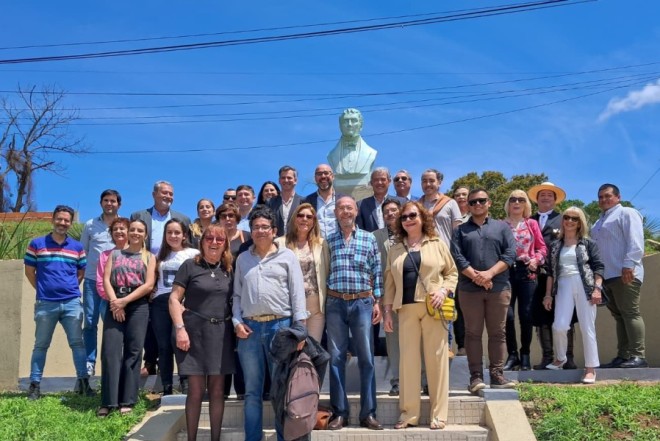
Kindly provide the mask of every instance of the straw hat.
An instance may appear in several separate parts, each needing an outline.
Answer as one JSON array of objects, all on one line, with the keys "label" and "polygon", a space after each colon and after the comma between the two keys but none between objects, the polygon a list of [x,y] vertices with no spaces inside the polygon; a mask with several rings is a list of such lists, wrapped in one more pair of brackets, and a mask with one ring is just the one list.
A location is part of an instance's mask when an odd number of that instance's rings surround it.
[{"label": "straw hat", "polygon": [[560,203],[565,200],[566,194],[564,190],[550,182],[545,182],[531,188],[527,193],[529,197],[533,202],[537,203],[537,197],[539,192],[544,190],[548,190],[554,192],[556,196],[556,203]]}]

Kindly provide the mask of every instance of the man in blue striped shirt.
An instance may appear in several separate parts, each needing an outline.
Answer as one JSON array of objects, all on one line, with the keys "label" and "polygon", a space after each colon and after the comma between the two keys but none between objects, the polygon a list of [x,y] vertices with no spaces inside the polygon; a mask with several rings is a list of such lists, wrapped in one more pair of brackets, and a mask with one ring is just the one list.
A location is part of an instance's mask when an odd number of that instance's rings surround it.
[{"label": "man in blue striped shirt", "polygon": [[83,278],[86,265],[86,255],[82,244],[67,235],[73,221],[74,211],[69,206],[59,205],[54,210],[52,219],[53,231],[47,235],[33,239],[28,246],[24,259],[26,277],[36,291],[36,300],[34,316],[35,324],[35,345],[32,353],[29,394],[28,398],[32,400],[40,398],[40,384],[45,364],[47,352],[56,326],[58,322],[62,325],[73,354],[73,358],[77,379],[74,391],[81,394],[94,395],[89,383],[86,362],[86,353],[82,335],[83,312],[79,285]]},{"label": "man in blue striped shirt", "polygon": [[640,296],[644,273],[642,262],[644,250],[643,217],[637,210],[620,205],[620,189],[614,184],[603,184],[598,190],[598,203],[602,213],[592,229],[592,237],[597,243],[605,265],[604,284],[610,297],[607,306],[616,321],[618,346],[617,355],[611,362],[600,366],[604,368],[639,368],[648,366],[645,357],[645,326],[639,310]]},{"label": "man in blue striped shirt", "polygon": [[326,325],[328,340],[328,349],[331,355],[330,374],[330,397],[335,417],[327,427],[331,430],[337,430],[348,425],[350,409],[345,388],[345,374],[346,358],[349,342],[349,329],[352,336],[353,350],[358,358],[358,364],[360,375],[360,426],[375,430],[382,430],[382,426],[376,419],[376,397],[372,329],[372,325],[380,322],[381,314],[378,302],[382,291],[382,280],[380,256],[376,239],[372,234],[356,227],[357,207],[355,200],[349,196],[343,196],[336,200],[335,214],[339,224],[339,229],[328,237],[331,260],[330,272],[327,280]]}]

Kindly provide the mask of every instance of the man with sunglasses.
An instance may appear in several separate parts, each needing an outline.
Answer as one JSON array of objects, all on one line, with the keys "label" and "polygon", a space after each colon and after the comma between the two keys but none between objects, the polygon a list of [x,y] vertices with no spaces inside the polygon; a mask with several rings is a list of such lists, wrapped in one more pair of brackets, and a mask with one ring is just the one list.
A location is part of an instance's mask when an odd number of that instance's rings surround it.
[{"label": "man with sunglasses", "polygon": [[287,226],[291,219],[291,215],[304,199],[294,191],[297,183],[297,172],[295,168],[289,165],[285,165],[279,169],[278,173],[281,190],[281,194],[267,201],[268,207],[272,210],[276,217],[277,235],[278,237],[286,235]]},{"label": "man with sunglasses", "polygon": [[413,196],[411,191],[412,181],[410,174],[407,170],[402,169],[397,172],[393,180],[396,193],[397,197],[405,199],[406,203],[408,201],[420,199],[416,196]]},{"label": "man with sunglasses", "polygon": [[232,188],[229,188],[224,192],[223,197],[223,203],[227,203],[230,202],[235,203],[236,199],[236,189]]},{"label": "man with sunglasses", "polygon": [[482,336],[485,323],[488,334],[488,352],[490,380],[491,388],[512,388],[516,384],[503,376],[503,366],[507,355],[505,325],[511,294],[508,270],[515,260],[515,242],[510,228],[505,222],[491,219],[488,212],[491,202],[486,191],[482,189],[472,189],[468,195],[468,204],[471,215],[470,219],[456,228],[452,236],[451,251],[460,273],[458,287],[461,293],[461,307],[464,315],[466,332],[465,347],[467,354],[470,377],[469,391],[475,395],[486,386],[483,380],[483,357]]},{"label": "man with sunglasses", "polygon": [[600,366],[604,368],[642,368],[648,366],[645,356],[645,326],[639,307],[644,271],[642,260],[644,253],[643,217],[640,212],[630,207],[621,206],[620,190],[615,184],[602,184],[598,191],[598,204],[602,214],[592,228],[592,237],[598,246],[605,265],[604,286],[610,296],[607,306],[616,321],[617,338],[618,342],[617,355],[611,362]]}]

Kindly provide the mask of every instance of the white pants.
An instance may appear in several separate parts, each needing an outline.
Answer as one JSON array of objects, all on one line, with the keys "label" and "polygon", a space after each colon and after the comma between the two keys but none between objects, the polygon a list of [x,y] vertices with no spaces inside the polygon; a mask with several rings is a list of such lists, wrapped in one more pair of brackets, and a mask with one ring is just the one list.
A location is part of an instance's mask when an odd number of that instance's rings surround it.
[{"label": "white pants", "polygon": [[552,327],[553,331],[554,351],[558,361],[566,361],[567,341],[567,331],[569,330],[574,308],[576,309],[583,341],[585,367],[596,367],[600,366],[596,338],[595,323],[598,306],[590,304],[585,293],[580,276],[577,274],[572,276],[560,277],[558,281],[558,289],[555,298],[555,317]]}]

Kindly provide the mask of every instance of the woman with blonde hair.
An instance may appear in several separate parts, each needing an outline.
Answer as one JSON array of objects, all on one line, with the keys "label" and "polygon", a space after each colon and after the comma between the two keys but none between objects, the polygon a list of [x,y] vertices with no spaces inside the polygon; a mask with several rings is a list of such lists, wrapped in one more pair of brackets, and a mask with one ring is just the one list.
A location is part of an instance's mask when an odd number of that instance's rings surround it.
[{"label": "woman with blonde hair", "polygon": [[300,263],[303,274],[307,309],[311,314],[306,323],[309,335],[320,342],[322,337],[325,323],[324,314],[326,291],[326,281],[330,266],[330,258],[327,242],[321,237],[319,223],[314,209],[310,203],[303,203],[297,207],[291,217],[286,235],[275,239],[275,243],[279,246],[284,245],[293,251]]},{"label": "woman with blonde hair", "polygon": [[581,382],[588,384],[595,384],[596,376],[595,368],[600,365],[599,361],[595,325],[597,306],[603,302],[603,281],[604,265],[600,257],[597,244],[588,237],[589,229],[584,212],[580,208],[572,206],[563,212],[559,237],[551,246],[546,292],[543,302],[544,307],[549,311],[554,305],[555,309],[554,323],[552,324],[555,359],[546,369],[560,370],[566,362],[567,332],[570,326],[574,308],[576,309],[583,341],[585,364],[585,374]]},{"label": "woman with blonde hair", "polygon": [[[532,307],[534,295],[537,284],[537,272],[545,260],[547,251],[544,239],[537,221],[529,218],[533,211],[526,192],[518,189],[512,191],[504,206],[507,216],[504,221],[509,225],[515,241],[516,259],[513,266],[509,270],[509,274],[511,286],[511,298],[507,313],[506,328],[506,336],[507,350],[509,355],[503,370],[531,370],[530,349],[533,334]],[[518,314],[520,329],[520,358],[518,351],[515,324],[515,307],[517,302],[518,308]]]},{"label": "woman with blonde hair", "polygon": [[385,276],[384,313],[384,328],[386,332],[393,332],[393,312],[399,313],[400,379],[400,418],[393,428],[398,429],[419,425],[421,403],[421,346],[423,351],[429,389],[430,405],[430,429],[445,429],[448,415],[449,391],[449,371],[448,325],[441,320],[437,320],[427,312],[426,297],[430,294],[433,306],[439,308],[447,297],[452,296],[457,284],[458,272],[448,247],[438,236],[432,215],[418,201],[404,203],[397,224],[396,243],[392,245],[388,254]]}]

